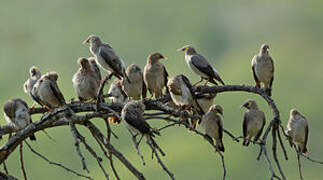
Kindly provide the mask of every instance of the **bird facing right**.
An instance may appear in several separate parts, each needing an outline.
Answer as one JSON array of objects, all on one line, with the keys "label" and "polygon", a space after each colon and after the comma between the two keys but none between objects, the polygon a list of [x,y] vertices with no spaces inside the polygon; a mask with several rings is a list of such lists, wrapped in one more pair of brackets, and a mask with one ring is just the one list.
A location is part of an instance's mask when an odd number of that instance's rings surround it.
[{"label": "bird facing right", "polygon": [[[28,106],[26,102],[19,98],[15,99],[11,99],[6,102],[3,109],[4,111],[4,115],[7,122],[11,125],[17,130],[23,129],[31,123],[32,123],[31,117],[29,113]],[[33,133],[30,137],[31,140],[36,140],[36,139]]]},{"label": "bird facing right", "polygon": [[290,143],[291,147],[293,147],[293,143],[295,143],[298,147],[299,151],[305,154],[308,152],[307,149],[307,144],[309,131],[307,119],[302,115],[301,116],[300,112],[295,109],[292,109],[290,112],[289,120],[287,126],[286,134],[288,135],[288,139]]},{"label": "bird facing right", "polygon": [[267,94],[271,97],[272,86],[274,78],[274,62],[270,55],[269,54],[269,47],[267,44],[263,44],[260,49],[259,53],[253,57],[252,62],[252,68],[254,79],[256,83],[256,87],[259,88],[261,87],[261,83],[263,83]]},{"label": "bird facing right", "polygon": [[204,130],[207,137],[215,139],[216,147],[217,151],[221,151],[224,152],[224,146],[222,141],[223,135],[223,123],[221,115],[223,116],[223,108],[219,105],[212,105],[207,113],[202,117],[201,126]]},{"label": "bird facing right", "polygon": [[165,86],[167,91],[167,82],[168,74],[165,67],[159,60],[162,59],[166,60],[167,58],[157,51],[156,53],[150,54],[147,59],[147,63],[144,68],[143,77],[144,75],[144,81],[149,92],[150,92],[151,96],[155,96],[153,97],[158,98],[162,96],[162,91]]},{"label": "bird facing right", "polygon": [[241,107],[244,107],[248,109],[244,114],[243,123],[243,135],[244,139],[243,144],[244,146],[248,146],[250,142],[252,137],[256,137],[252,140],[255,142],[258,140],[261,135],[262,132],[265,125],[265,115],[263,111],[259,110],[256,101],[250,99],[246,101]]},{"label": "bird facing right", "polygon": [[74,74],[72,80],[74,89],[76,92],[80,101],[95,100],[97,96],[97,92],[99,87],[99,82],[93,69],[88,59],[86,58],[80,58],[76,61],[80,67],[78,71]]}]

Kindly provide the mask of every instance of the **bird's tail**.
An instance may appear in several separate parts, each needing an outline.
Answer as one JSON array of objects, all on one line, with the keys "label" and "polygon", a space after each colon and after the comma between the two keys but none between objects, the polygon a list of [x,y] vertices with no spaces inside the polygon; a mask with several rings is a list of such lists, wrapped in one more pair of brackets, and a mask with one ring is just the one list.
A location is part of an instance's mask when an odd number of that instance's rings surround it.
[{"label": "bird's tail", "polygon": [[29,137],[31,141],[35,141],[36,139],[35,135],[34,134],[34,133],[29,136]]},{"label": "bird's tail", "polygon": [[250,143],[250,141],[246,136],[243,142],[243,146],[244,146],[248,147]]},{"label": "bird's tail", "polygon": [[121,119],[120,119],[116,116],[110,116],[108,119],[109,122],[115,124],[120,124],[121,123]]},{"label": "bird's tail", "polygon": [[224,152],[225,150],[222,139],[220,139],[219,142],[216,142],[216,147],[217,145],[218,150]]},{"label": "bird's tail", "polygon": [[305,145],[302,149],[302,153],[305,154],[309,153],[308,152],[307,147]]},{"label": "bird's tail", "polygon": [[209,82],[213,83],[214,85],[218,85],[218,83],[213,79],[209,79]]}]

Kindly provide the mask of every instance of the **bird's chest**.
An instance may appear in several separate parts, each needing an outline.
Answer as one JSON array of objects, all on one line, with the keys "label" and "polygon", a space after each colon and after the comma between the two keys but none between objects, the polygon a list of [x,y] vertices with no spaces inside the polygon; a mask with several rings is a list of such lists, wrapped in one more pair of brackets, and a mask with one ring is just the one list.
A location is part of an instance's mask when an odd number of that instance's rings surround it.
[{"label": "bird's chest", "polygon": [[258,58],[255,62],[255,72],[260,81],[267,81],[271,79],[272,77],[272,73],[273,69],[272,65],[270,61],[264,58]]},{"label": "bird's chest", "polygon": [[304,128],[305,126],[302,120],[301,120],[296,119],[292,121],[290,125],[291,130],[289,134],[291,137],[292,135],[293,140],[296,142],[304,142],[305,138],[305,128]]},{"label": "bird's chest", "polygon": [[247,127],[248,129],[248,134],[251,134],[249,135],[254,136],[258,134],[258,133],[261,129],[263,124],[262,119],[258,117],[256,113],[252,113],[252,112],[247,116],[249,116],[248,119],[249,119]]},{"label": "bird's chest", "polygon": [[181,90],[181,94],[179,95],[177,95],[171,92],[171,95],[176,105],[181,105],[179,106],[186,105],[192,105],[193,99],[191,94],[189,90],[185,85],[182,85],[180,86]]}]

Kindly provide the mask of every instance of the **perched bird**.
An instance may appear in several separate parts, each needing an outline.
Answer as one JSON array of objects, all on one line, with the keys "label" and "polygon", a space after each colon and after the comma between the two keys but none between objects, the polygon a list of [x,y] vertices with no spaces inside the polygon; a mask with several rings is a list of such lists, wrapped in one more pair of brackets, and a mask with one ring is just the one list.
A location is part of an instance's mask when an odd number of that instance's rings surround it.
[{"label": "perched bird", "polygon": [[205,132],[206,136],[210,139],[215,139],[215,140],[217,151],[221,151],[224,152],[224,146],[222,141],[223,135],[223,123],[222,119],[220,115],[224,116],[223,115],[223,108],[219,105],[212,105],[208,111],[202,118],[201,125]]},{"label": "perched bird", "polygon": [[[121,80],[117,79],[115,79],[110,86],[109,90],[108,91],[108,96],[110,100],[114,103],[126,103],[128,98],[124,91],[122,89]],[[116,116],[111,116],[108,118],[109,122],[116,124],[120,124],[121,120]]]},{"label": "perched bird", "polygon": [[178,106],[182,107],[183,108],[189,108],[193,106],[195,104],[200,108],[198,109],[200,114],[204,114],[203,110],[202,109],[196,101],[196,98],[192,88],[192,86],[190,82],[187,77],[181,74],[171,78],[168,80],[167,85],[168,88],[173,102]]},{"label": "perched bird", "polygon": [[[23,129],[31,123],[32,123],[31,117],[29,113],[28,106],[26,102],[19,98],[15,99],[11,99],[7,101],[4,105],[4,115],[7,122],[11,125],[17,130]],[[35,135],[33,134],[29,136],[30,140],[36,140]]]},{"label": "perched bird", "polygon": [[[193,113],[196,114],[204,115],[204,113],[208,111],[209,109],[213,104],[214,99],[216,96],[216,94],[214,93],[209,93],[205,94],[195,94],[197,103],[194,103],[194,109]],[[195,119],[191,119],[191,127],[195,129],[198,123],[200,123],[200,120]],[[203,109],[202,114],[201,113],[201,111],[199,111],[199,108]]]},{"label": "perched bird", "polygon": [[32,66],[29,71],[30,77],[24,84],[23,89],[24,87],[24,92],[31,96],[31,91],[33,87],[37,81],[37,80],[41,78],[41,73],[37,67],[36,66]]},{"label": "perched bird", "polygon": [[268,95],[271,96],[272,84],[273,84],[274,76],[273,77],[274,71],[274,62],[270,55],[269,54],[269,47],[267,44],[263,44],[260,49],[259,53],[253,57],[252,62],[252,68],[254,79],[256,83],[256,87],[259,88],[261,87],[261,83],[263,83],[265,88]]},{"label": "perched bird", "polygon": [[94,57],[89,57],[88,59],[90,63],[92,70],[93,71],[94,71],[96,78],[98,82],[98,84],[100,84],[102,79],[101,72],[98,65],[97,65],[96,61]]},{"label": "perched bird", "polygon": [[72,80],[74,89],[76,92],[80,101],[95,100],[97,96],[97,92],[99,87],[99,83],[95,73],[93,70],[91,65],[88,59],[84,58],[80,58],[76,61],[80,67],[78,71],[73,75],[73,79]]},{"label": "perched bird", "polygon": [[309,131],[307,119],[302,115],[295,109],[293,109],[290,111],[290,115],[289,120],[287,126],[286,134],[288,135],[288,139],[290,143],[291,147],[293,147],[293,143],[295,143],[298,147],[299,151],[305,154],[308,152],[307,149],[306,144],[307,146],[308,135]]},{"label": "perched bird", "polygon": [[220,83],[224,85],[225,84],[221,78],[220,77],[216,69],[210,65],[207,59],[201,55],[197,53],[195,49],[191,46],[187,45],[177,50],[180,51],[184,51],[185,53],[185,59],[187,63],[191,70],[197,74],[201,77],[201,80],[194,84],[195,85],[203,81],[203,79],[206,79],[207,80],[205,84],[205,85],[209,82],[214,83],[212,84],[218,85],[216,81],[215,80],[219,81]]},{"label": "perched bird", "polygon": [[144,81],[148,90],[153,97],[158,98],[162,96],[162,93],[163,87],[166,87],[166,91],[168,91],[166,85],[167,87],[167,82],[168,74],[164,65],[158,60],[162,59],[167,60],[167,57],[163,56],[161,53],[155,52],[157,53],[150,54],[148,57],[147,63],[144,68],[143,77],[144,75]]},{"label": "perched bird", "polygon": [[63,95],[59,89],[57,84],[58,74],[55,72],[48,72],[39,79],[34,86],[31,92],[32,96],[32,97],[36,102],[42,106],[43,106],[49,110],[53,110],[53,108],[59,107],[64,105],[66,104],[65,99]]},{"label": "perched bird", "polygon": [[124,77],[128,79],[129,80],[125,72],[125,66],[123,61],[116,53],[108,43],[103,43],[99,37],[94,35],[90,35],[87,40],[86,40],[82,43],[85,44],[89,43],[90,45],[90,51],[95,58],[96,61],[102,68],[111,73],[110,75],[114,75],[118,78],[120,79]]},{"label": "perched bird", "polygon": [[145,105],[140,101],[134,101],[134,100],[127,103],[122,110],[121,115],[121,117],[126,127],[130,130],[136,133],[141,134],[152,140],[152,138],[155,134],[160,135],[158,131],[150,127],[150,125],[144,120],[144,116]]},{"label": "perched bird", "polygon": [[244,140],[243,144],[244,146],[248,146],[250,142],[252,137],[255,137],[253,141],[256,142],[259,138],[262,132],[265,125],[265,115],[263,111],[259,110],[257,105],[256,102],[256,101],[250,99],[248,100],[240,107],[244,107],[248,109],[244,114],[243,125],[243,134]]},{"label": "perched bird", "polygon": [[143,74],[140,67],[134,64],[132,64],[126,69],[126,73],[129,78],[131,82],[130,82],[125,79],[122,80],[122,88],[129,98],[131,98],[135,100],[139,100],[141,96],[144,98],[146,97],[146,93],[147,91],[146,86],[143,80]]}]

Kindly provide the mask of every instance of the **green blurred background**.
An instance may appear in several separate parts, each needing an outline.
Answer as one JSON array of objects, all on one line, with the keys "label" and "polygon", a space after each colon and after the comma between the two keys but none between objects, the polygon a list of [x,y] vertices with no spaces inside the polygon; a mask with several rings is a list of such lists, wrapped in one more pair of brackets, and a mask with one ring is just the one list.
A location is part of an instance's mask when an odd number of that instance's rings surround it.
[{"label": "green blurred background", "polygon": [[[76,61],[78,57],[90,55],[88,48],[80,43],[90,34],[98,35],[111,44],[127,65],[134,63],[144,66],[148,54],[158,50],[169,58],[165,64],[171,76],[181,73],[188,75],[193,82],[200,79],[189,70],[184,60],[184,55],[175,50],[190,43],[215,66],[227,84],[245,84],[254,85],[250,64],[252,56],[257,53],[261,44],[267,42],[271,48],[270,53],[275,61],[275,79],[273,87],[273,97],[279,108],[284,127],[287,121],[289,110],[296,107],[309,119],[310,131],[308,146],[311,157],[323,159],[323,148],[321,137],[322,98],[323,34],[323,1],[275,0],[259,1],[255,0],[235,1],[231,0],[225,1],[176,1],[172,0],[154,1],[143,0],[129,1],[116,1],[63,0],[47,1],[35,0],[29,1],[7,0],[1,2],[0,11],[0,103],[2,107],[8,98],[21,97],[31,105],[31,98],[24,94],[22,86],[28,75],[28,69],[33,65],[37,65],[43,73],[54,69],[59,75],[58,83],[67,100],[76,97],[70,80],[77,69]],[[181,127],[174,127],[163,132],[161,137],[155,138],[168,155],[162,159],[178,179],[222,179],[222,171],[220,158],[205,141]],[[270,175],[264,159],[257,161],[258,146],[243,147],[224,135],[224,142],[226,149],[225,156],[228,179],[248,179],[252,180],[269,179]],[[36,134],[38,141],[32,143],[33,147],[44,154],[50,159],[60,162],[82,173],[80,160],[75,152],[72,136],[67,127],[46,130],[57,140],[53,143],[41,132]],[[113,139],[113,144],[150,179],[163,180],[169,178],[155,160],[150,159],[151,154],[146,144],[140,145],[148,165],[143,166],[135,150],[125,126],[113,126],[113,130],[119,135],[119,140]],[[272,115],[264,101],[257,96],[237,92],[219,94],[214,102],[224,106],[224,126],[236,135],[242,134],[241,129],[243,111],[238,108],[246,98],[255,98],[267,116],[267,126]],[[81,179],[61,169],[50,165],[37,157],[25,148],[25,164],[29,179]],[[296,155],[287,147],[290,160],[286,162],[283,158],[281,150],[278,150],[282,166],[288,179],[298,179]],[[303,160],[303,176],[310,180],[322,179],[322,166]],[[104,177],[95,160],[83,149],[92,177],[102,180]],[[7,161],[9,172],[21,179],[17,150]],[[116,166],[122,179],[135,179],[124,166],[115,160]],[[99,150],[86,129],[79,127],[90,143]],[[113,180],[113,175],[108,167],[109,163],[106,159],[103,163]],[[159,122],[151,122],[151,126],[160,126]],[[98,126],[105,127],[99,120],[95,120]],[[1,125],[6,122],[1,114]],[[37,120],[40,116],[36,116],[32,119]],[[5,143],[6,136],[0,143]]]}]

